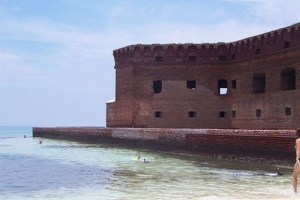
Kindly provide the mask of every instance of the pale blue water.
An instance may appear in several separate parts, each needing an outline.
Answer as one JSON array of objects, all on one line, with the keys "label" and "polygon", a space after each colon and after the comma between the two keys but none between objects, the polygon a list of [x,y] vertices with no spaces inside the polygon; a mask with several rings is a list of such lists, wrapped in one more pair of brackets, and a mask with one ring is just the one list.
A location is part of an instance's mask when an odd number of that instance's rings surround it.
[{"label": "pale blue water", "polygon": [[[59,140],[53,140],[42,138],[32,138],[32,127],[0,127],[0,199],[6,200],[33,199],[117,199],[218,199],[300,199],[300,195],[293,194],[291,183],[291,166],[280,166],[285,176],[258,176],[257,173],[275,173],[278,166],[246,163],[235,161],[155,151],[143,149],[135,149],[97,144],[88,144]],[[134,160],[139,155],[151,162],[144,163]],[[38,144],[41,139],[43,144]]]}]

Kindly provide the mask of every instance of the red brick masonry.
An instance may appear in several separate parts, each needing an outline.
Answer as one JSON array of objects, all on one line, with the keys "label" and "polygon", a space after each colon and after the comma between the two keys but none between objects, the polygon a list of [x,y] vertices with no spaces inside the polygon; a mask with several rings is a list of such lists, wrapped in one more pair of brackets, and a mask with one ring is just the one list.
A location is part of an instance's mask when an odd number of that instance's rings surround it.
[{"label": "red brick masonry", "polygon": [[288,161],[293,162],[295,152],[294,148],[295,134],[295,130],[248,130],[226,129],[176,129],[154,128],[114,128],[92,127],[33,127],[33,137],[42,137],[47,138],[72,140],[85,142],[106,143],[136,147],[148,147],[156,149],[173,150],[187,150],[190,152],[216,155],[237,158],[242,156],[254,158],[280,159],[284,161]]},{"label": "red brick masonry", "polygon": [[[204,43],[198,44],[193,43],[179,44],[140,44],[130,45],[113,51],[115,62],[114,68],[116,75],[115,94],[114,98],[106,103],[106,127],[151,128],[181,128],[214,129],[286,130],[299,128],[300,117],[300,22],[293,25],[233,42]],[[227,91],[221,93],[221,89]]]}]

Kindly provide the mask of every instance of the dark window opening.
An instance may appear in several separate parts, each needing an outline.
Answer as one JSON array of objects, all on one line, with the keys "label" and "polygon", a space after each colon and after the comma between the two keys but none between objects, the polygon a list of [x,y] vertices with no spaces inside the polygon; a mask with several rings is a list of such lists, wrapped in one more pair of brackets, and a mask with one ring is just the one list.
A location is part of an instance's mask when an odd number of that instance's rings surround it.
[{"label": "dark window opening", "polygon": [[218,90],[219,94],[223,95],[226,94],[227,94],[227,80],[223,79],[219,79],[221,80],[218,80]]},{"label": "dark window opening", "polygon": [[195,56],[189,56],[189,61],[197,61],[197,57]]},{"label": "dark window opening", "polygon": [[196,112],[193,111],[189,111],[188,113],[188,117],[191,118],[196,118]]},{"label": "dark window opening", "polygon": [[291,114],[291,108],[290,107],[286,107],[285,110],[285,114],[286,116],[290,116]]},{"label": "dark window opening", "polygon": [[257,74],[255,74],[253,78],[253,92],[254,94],[265,93],[265,74],[261,73]]},{"label": "dark window opening", "polygon": [[232,111],[232,117],[235,118],[236,116],[236,111]]},{"label": "dark window opening", "polygon": [[290,46],[290,42],[284,42],[284,48],[289,48]]},{"label": "dark window opening", "polygon": [[219,61],[226,61],[227,59],[227,57],[223,55],[220,55],[219,57]]},{"label": "dark window opening", "polygon": [[235,60],[235,54],[233,55],[231,55],[231,60]]},{"label": "dark window opening", "polygon": [[162,112],[161,111],[157,111],[155,112],[154,113],[154,117],[157,118],[162,118]]},{"label": "dark window opening", "polygon": [[155,62],[162,62],[163,61],[163,57],[161,56],[156,56],[155,58]]},{"label": "dark window opening", "polygon": [[293,68],[289,68],[284,70],[281,72],[281,90],[284,91],[291,90],[295,90],[296,88],[296,78],[295,69]]},{"label": "dark window opening", "polygon": [[236,89],[237,80],[236,82],[236,80],[232,80],[232,88],[235,89]]},{"label": "dark window opening", "polygon": [[261,54],[261,49],[256,49],[255,52],[256,55]]},{"label": "dark window opening", "polygon": [[261,109],[257,109],[256,112],[256,116],[259,117],[261,116]]},{"label": "dark window opening", "polygon": [[189,80],[191,81],[187,81],[187,88],[190,89],[195,89],[196,87],[196,81],[194,80]]},{"label": "dark window opening", "polygon": [[160,80],[156,80],[158,81],[153,81],[153,90],[155,94],[160,93],[162,90],[162,81]]},{"label": "dark window opening", "polygon": [[226,112],[224,111],[220,111],[219,114],[219,118],[225,118],[226,116]]}]

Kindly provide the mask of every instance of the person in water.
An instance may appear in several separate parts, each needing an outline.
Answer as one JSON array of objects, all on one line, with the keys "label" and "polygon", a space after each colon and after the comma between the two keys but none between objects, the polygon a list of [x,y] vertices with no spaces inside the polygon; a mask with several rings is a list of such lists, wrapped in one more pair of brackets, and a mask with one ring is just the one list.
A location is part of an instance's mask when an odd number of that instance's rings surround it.
[{"label": "person in water", "polygon": [[296,156],[296,161],[294,165],[292,179],[293,188],[295,193],[297,193],[297,185],[298,181],[297,180],[298,176],[300,173],[300,159],[299,161],[300,155],[300,130],[299,127],[296,131],[296,135],[297,139],[295,140]]},{"label": "person in water", "polygon": [[137,159],[136,160],[140,162],[150,162],[148,161],[147,160],[142,158],[139,156],[135,158]]},{"label": "person in water", "polygon": [[280,171],[280,169],[278,167],[277,174],[279,176],[284,175],[284,172]]},{"label": "person in water", "polygon": [[141,159],[138,161],[143,162],[150,162],[144,159]]}]

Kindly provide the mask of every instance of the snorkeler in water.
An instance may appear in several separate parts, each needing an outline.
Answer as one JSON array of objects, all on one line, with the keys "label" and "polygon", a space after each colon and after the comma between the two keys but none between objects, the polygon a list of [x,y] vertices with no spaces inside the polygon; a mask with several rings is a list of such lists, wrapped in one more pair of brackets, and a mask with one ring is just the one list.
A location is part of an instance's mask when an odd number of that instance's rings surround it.
[{"label": "snorkeler in water", "polygon": [[277,174],[279,176],[284,175],[284,172],[280,171],[280,169],[278,167]]},{"label": "snorkeler in water", "polygon": [[146,162],[144,163],[150,162],[145,159],[140,157],[142,156],[139,156],[135,158],[135,160],[141,162]]},{"label": "snorkeler in water", "polygon": [[146,163],[148,162],[150,162],[144,159],[141,159],[138,161]]},{"label": "snorkeler in water", "polygon": [[284,172],[280,171],[279,167],[278,169],[277,167],[277,173],[256,173],[252,175],[259,176],[280,176],[284,175]]}]

